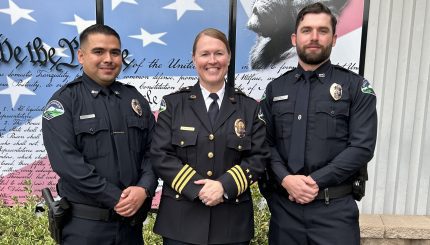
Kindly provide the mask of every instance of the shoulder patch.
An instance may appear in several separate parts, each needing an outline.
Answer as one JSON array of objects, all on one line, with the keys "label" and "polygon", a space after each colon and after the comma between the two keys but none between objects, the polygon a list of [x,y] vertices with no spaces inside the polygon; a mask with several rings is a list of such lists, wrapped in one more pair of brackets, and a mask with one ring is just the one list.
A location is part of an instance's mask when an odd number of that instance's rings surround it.
[{"label": "shoulder patch", "polygon": [[166,102],[165,102],[164,98],[163,98],[160,103],[159,112],[160,113],[166,110],[167,108]]},{"label": "shoulder patch", "polygon": [[55,100],[51,100],[46,106],[42,116],[47,120],[63,115],[65,111],[63,106],[60,101]]},{"label": "shoulder patch", "polygon": [[363,93],[370,94],[376,96],[375,92],[374,92],[373,88],[370,83],[367,79],[364,79],[362,83],[361,90]]}]

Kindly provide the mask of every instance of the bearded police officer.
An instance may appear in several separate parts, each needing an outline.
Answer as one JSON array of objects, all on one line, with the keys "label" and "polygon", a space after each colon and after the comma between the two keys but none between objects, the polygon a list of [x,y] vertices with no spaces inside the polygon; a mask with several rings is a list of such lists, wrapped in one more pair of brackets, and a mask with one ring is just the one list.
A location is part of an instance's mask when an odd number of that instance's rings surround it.
[{"label": "bearded police officer", "polygon": [[267,140],[272,150],[270,165],[268,169],[275,188],[266,190],[271,216],[269,231],[269,244],[359,244],[360,234],[358,220],[359,212],[352,194],[353,183],[360,171],[372,158],[375,146],[377,127],[376,98],[372,88],[367,80],[345,69],[330,63],[330,54],[337,37],[335,33],[336,18],[326,6],[320,3],[305,6],[297,16],[295,32],[291,37],[292,43],[296,48],[299,58],[298,67],[277,78],[268,85],[261,104],[267,125]]},{"label": "bearded police officer", "polygon": [[121,70],[122,59],[119,34],[108,26],[96,24],[84,30],[80,36],[80,48],[78,52],[78,59],[83,68],[83,75],[63,87],[54,94],[46,106],[43,115],[43,137],[52,168],[60,177],[57,187],[59,195],[70,202],[71,210],[71,218],[62,229],[62,244],[143,244],[142,231],[142,224],[150,207],[151,199],[157,183],[149,159],[149,150],[154,123],[154,119],[147,101],[134,87],[114,81]]}]

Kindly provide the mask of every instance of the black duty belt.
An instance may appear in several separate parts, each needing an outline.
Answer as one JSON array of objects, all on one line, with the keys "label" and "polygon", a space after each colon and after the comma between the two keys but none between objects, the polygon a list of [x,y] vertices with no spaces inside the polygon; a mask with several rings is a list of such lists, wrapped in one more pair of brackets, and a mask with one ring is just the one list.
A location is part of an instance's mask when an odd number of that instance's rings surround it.
[{"label": "black duty belt", "polygon": [[345,185],[341,185],[327,188],[320,190],[318,194],[315,199],[321,199],[325,200],[325,203],[328,204],[330,199],[343,197],[351,193],[352,193],[352,184],[343,184]]},{"label": "black duty belt", "polygon": [[99,221],[111,222],[120,221],[127,223],[133,226],[139,221],[139,212],[134,215],[135,216],[129,217],[123,217],[119,215],[111,209],[107,209],[83,204],[75,203],[70,203],[72,210],[72,216],[84,219]]}]

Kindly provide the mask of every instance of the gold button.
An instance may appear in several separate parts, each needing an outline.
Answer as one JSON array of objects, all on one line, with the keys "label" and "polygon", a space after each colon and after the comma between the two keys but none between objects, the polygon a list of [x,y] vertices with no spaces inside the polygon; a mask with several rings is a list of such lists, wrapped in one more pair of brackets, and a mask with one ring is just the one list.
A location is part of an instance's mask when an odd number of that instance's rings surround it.
[{"label": "gold button", "polygon": [[210,159],[214,157],[214,156],[213,152],[209,152],[208,154],[208,158],[210,158]]},{"label": "gold button", "polygon": [[214,135],[212,134],[209,135],[209,140],[212,140],[210,141],[214,140]]},{"label": "gold button", "polygon": [[238,149],[241,150],[242,148],[242,146],[240,145],[238,145]]},{"label": "gold button", "polygon": [[177,193],[175,197],[178,199],[180,197],[179,193],[178,195]]},{"label": "gold button", "polygon": [[252,179],[252,175],[249,175],[249,178]]},{"label": "gold button", "polygon": [[209,177],[213,175],[212,171],[207,171],[207,174]]},{"label": "gold button", "polygon": [[248,169],[246,169],[246,172],[249,173],[251,171]]},{"label": "gold button", "polygon": [[181,140],[180,145],[184,145],[184,143],[186,142],[182,141]]}]

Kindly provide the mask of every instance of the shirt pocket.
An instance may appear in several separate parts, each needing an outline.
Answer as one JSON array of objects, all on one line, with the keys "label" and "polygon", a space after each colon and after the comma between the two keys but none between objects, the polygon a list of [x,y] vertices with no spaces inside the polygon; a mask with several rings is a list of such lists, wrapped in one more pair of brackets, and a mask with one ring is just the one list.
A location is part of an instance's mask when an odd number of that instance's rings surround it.
[{"label": "shirt pocket", "polygon": [[320,102],[316,104],[316,113],[317,117],[316,128],[316,133],[318,137],[325,139],[325,138],[332,139],[341,139],[346,140],[349,135],[349,103],[346,101],[339,101],[335,102]]},{"label": "shirt pocket", "polygon": [[174,131],[172,134],[172,145],[176,148],[177,156],[184,162],[190,165],[191,166],[195,166],[197,157],[196,145],[197,143],[198,132],[194,131]]},{"label": "shirt pocket", "polygon": [[275,132],[278,138],[282,138],[285,139],[290,137],[294,118],[294,103],[289,101],[279,101],[281,102],[276,102],[273,106],[273,113],[275,125]]},{"label": "shirt pocket", "polygon": [[133,151],[138,152],[144,151],[143,146],[146,140],[148,131],[147,129],[148,125],[147,120],[146,121],[143,117],[129,116],[128,115],[127,119],[128,139],[130,147]]},{"label": "shirt pocket", "polygon": [[77,138],[78,149],[83,153],[85,159],[92,159],[104,156],[108,154],[110,147],[110,138],[108,125],[104,119],[87,119],[85,120],[78,120],[74,125],[75,134]]}]

